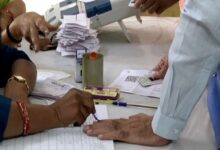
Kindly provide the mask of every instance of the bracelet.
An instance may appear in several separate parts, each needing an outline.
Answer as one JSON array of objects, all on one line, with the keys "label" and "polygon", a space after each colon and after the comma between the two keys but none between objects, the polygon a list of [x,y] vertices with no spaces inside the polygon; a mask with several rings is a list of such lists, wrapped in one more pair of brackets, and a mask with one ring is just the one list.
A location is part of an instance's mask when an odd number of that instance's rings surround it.
[{"label": "bracelet", "polygon": [[25,136],[29,134],[30,132],[30,121],[29,116],[26,105],[24,103],[16,101],[17,104],[19,108],[23,122],[23,135]]},{"label": "bracelet", "polygon": [[10,31],[9,26],[9,24],[6,29],[7,34],[9,39],[13,42],[15,43],[19,43],[23,40],[21,39],[22,40],[18,40],[15,38],[14,37]]},{"label": "bracelet", "polygon": [[27,93],[31,92],[30,91],[30,88],[25,78],[19,75],[14,75],[8,79],[8,82],[11,82],[9,81],[14,80],[25,85],[27,89]]}]

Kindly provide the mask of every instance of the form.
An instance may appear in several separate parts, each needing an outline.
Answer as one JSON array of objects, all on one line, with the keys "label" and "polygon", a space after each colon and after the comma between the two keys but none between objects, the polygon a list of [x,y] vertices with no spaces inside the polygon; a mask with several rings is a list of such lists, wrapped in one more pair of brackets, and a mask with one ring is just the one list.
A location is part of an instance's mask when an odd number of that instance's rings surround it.
[{"label": "form", "polygon": [[[0,149],[3,150],[114,150],[114,148],[113,141],[109,140],[110,141],[101,141],[95,137],[90,137],[84,134],[81,127],[68,127],[66,128],[61,128],[49,130],[44,132],[33,135],[5,140],[0,144]],[[96,108],[96,113],[99,119],[106,119],[108,118],[107,111],[107,107],[103,105],[97,105]],[[91,116],[87,119],[86,125],[87,124],[94,120]]]},{"label": "form", "polygon": [[159,98],[160,97],[161,87],[162,89],[162,84],[151,85],[151,86],[146,87],[142,87],[139,83],[138,81],[140,77],[142,77],[148,75],[149,71],[150,70],[133,70],[129,69],[127,70],[123,70],[119,76],[109,85],[111,87],[118,88],[123,92],[131,93],[144,96],[155,97]]}]

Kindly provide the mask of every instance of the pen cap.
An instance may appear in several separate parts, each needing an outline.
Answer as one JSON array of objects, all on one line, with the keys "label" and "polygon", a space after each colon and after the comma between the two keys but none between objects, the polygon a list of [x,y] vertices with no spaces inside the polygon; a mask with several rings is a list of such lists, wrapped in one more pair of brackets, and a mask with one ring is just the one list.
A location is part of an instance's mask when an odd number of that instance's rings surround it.
[{"label": "pen cap", "polygon": [[82,79],[83,85],[84,87],[91,86],[102,87],[103,85],[103,55],[99,53],[93,52],[91,53],[87,53],[83,55],[83,59],[82,76],[83,76]]}]

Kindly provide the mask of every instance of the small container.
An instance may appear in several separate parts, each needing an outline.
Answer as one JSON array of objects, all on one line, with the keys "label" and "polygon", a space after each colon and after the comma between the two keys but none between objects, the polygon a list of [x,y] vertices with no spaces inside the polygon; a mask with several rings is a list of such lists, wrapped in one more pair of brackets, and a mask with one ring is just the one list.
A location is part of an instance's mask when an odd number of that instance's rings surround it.
[{"label": "small container", "polygon": [[76,56],[74,65],[75,71],[74,77],[75,81],[75,82],[80,83],[82,83],[82,69],[83,55],[84,53],[85,55],[86,51],[85,49],[80,49],[76,51],[76,55],[74,56]]},{"label": "small container", "polygon": [[103,55],[95,52],[91,52],[93,53],[87,53],[83,55],[83,59],[82,74],[83,77],[82,78],[83,87],[93,86],[98,87],[103,87]]}]

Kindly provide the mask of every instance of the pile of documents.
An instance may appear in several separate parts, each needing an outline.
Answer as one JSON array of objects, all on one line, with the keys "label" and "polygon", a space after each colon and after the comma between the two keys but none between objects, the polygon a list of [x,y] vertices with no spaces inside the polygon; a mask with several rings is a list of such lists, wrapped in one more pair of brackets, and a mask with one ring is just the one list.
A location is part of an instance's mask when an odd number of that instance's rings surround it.
[{"label": "pile of documents", "polygon": [[85,14],[81,13],[83,14],[64,16],[64,17],[62,21],[61,30],[58,32],[57,37],[59,42],[58,43],[57,51],[61,53],[62,56],[67,56],[71,55],[75,56],[76,54],[76,50],[85,50],[88,52],[98,51],[100,49],[99,40],[98,41],[96,30],[90,29],[90,22],[88,18],[87,20],[86,14]]}]

